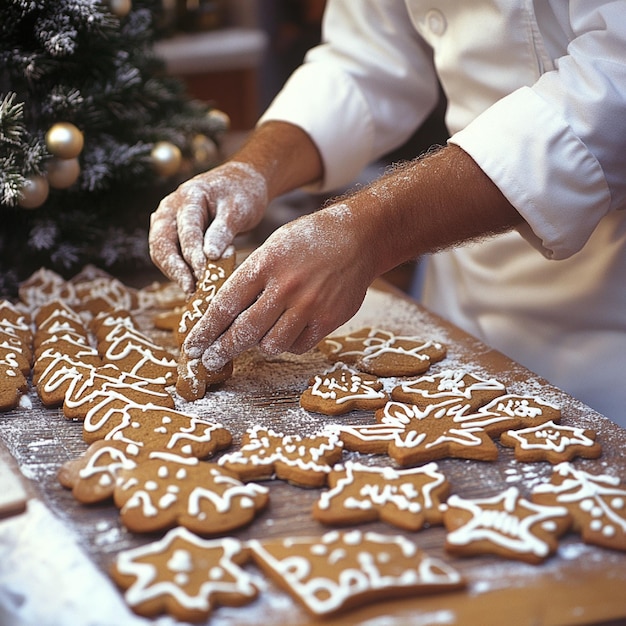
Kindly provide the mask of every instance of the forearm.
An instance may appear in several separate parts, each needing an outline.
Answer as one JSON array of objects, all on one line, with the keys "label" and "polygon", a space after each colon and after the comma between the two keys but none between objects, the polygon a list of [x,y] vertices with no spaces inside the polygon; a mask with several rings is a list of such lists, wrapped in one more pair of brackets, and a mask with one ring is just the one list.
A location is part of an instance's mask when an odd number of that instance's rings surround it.
[{"label": "forearm", "polygon": [[372,251],[373,275],[379,275],[408,260],[458,244],[510,230],[522,222],[522,218],[493,183],[464,151],[455,146],[449,146],[433,154],[399,166],[368,187],[345,200],[350,209],[364,249]]},{"label": "forearm", "polygon": [[246,163],[253,167],[266,181],[268,199],[272,199],[282,194],[321,179],[323,175],[323,164],[319,153],[314,143],[302,129],[289,123],[270,121],[255,129],[244,145],[233,156],[231,160]]}]

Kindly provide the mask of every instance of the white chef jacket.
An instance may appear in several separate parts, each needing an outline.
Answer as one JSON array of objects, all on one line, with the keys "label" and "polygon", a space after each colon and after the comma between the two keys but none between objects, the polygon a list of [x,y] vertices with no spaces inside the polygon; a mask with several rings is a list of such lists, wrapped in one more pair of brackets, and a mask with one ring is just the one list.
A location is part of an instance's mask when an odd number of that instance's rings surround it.
[{"label": "white chef jacket", "polygon": [[329,0],[323,24],[323,43],[309,52],[302,67],[297,70],[260,120],[285,120],[302,127],[316,143],[324,160],[325,178],[320,188],[331,189],[351,182],[365,165],[405,142],[436,105],[439,80],[448,100],[446,119],[452,142],[469,153],[526,220],[524,226],[513,232],[433,255],[429,260],[423,298],[425,305],[626,427],[626,211],[626,156],[626,4],[625,0]]}]

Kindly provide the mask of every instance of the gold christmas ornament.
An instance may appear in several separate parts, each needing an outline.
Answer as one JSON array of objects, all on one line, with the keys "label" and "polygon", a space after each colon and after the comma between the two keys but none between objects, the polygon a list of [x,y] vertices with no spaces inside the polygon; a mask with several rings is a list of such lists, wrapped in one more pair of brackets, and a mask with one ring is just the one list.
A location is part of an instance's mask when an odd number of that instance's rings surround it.
[{"label": "gold christmas ornament", "polygon": [[84,144],[84,139],[83,134],[74,124],[67,122],[60,122],[53,125],[48,131],[45,138],[47,148],[50,153],[56,157],[63,159],[69,159],[76,158],[82,151]]},{"label": "gold christmas ornament", "polygon": [[198,165],[208,165],[216,161],[218,157],[218,149],[215,143],[208,137],[202,134],[196,134],[192,140],[192,148],[194,160]]},{"label": "gold christmas ornament", "polygon": [[52,158],[47,165],[47,177],[49,185],[56,189],[66,189],[75,183],[80,174],[80,165],[77,158],[68,159]]},{"label": "gold christmas ornament", "polygon": [[110,11],[115,15],[120,18],[127,16],[130,12],[132,8],[132,0],[110,0],[108,1]]},{"label": "gold christmas ornament", "polygon": [[170,142],[166,141],[162,141],[155,144],[151,152],[152,163],[156,171],[160,176],[167,177],[176,174],[180,169],[182,162],[182,154],[179,148]]},{"label": "gold christmas ornament", "polygon": [[17,204],[25,209],[32,209],[40,207],[47,199],[49,191],[49,185],[47,179],[44,177],[39,175],[35,175],[26,178],[24,185],[21,191],[21,197]]},{"label": "gold christmas ornament", "polygon": [[224,112],[220,110],[216,109],[212,109],[208,111],[207,115],[211,124],[211,126],[217,133],[221,133],[226,131],[230,128],[231,122],[230,117]]}]

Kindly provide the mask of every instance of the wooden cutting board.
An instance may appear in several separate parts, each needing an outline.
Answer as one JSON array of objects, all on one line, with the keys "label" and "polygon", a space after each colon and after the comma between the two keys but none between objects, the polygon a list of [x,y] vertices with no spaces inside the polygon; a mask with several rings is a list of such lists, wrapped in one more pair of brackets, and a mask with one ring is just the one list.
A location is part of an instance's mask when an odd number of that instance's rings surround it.
[{"label": "wooden cutting board", "polygon": [[[415,533],[402,533],[432,555],[448,561],[469,580],[465,592],[384,602],[357,610],[336,619],[316,623],[292,599],[269,582],[254,604],[238,608],[218,608],[207,623],[237,625],[264,623],[275,625],[317,623],[398,626],[428,624],[571,624],[626,623],[626,554],[585,545],[575,534],[565,536],[556,555],[539,567],[493,557],[453,558],[443,550],[445,531],[437,526]],[[92,567],[94,579],[103,578],[118,552],[154,539],[127,532],[119,523],[117,510],[109,504],[86,507],[76,502],[55,477],[62,462],[77,457],[85,450],[81,423],[65,420],[60,410],[45,409],[31,390],[26,405],[0,416],[0,438],[29,482],[34,495],[60,522],[59,526],[75,537],[78,548]],[[597,461],[575,461],[575,465],[591,472],[612,474],[626,481],[626,431],[496,351],[438,318],[401,294],[387,289],[371,289],[360,311],[342,330],[373,326],[444,342],[448,347],[448,356],[430,371],[465,366],[481,375],[498,378],[511,392],[539,396],[562,407],[562,423],[596,429],[604,453]],[[253,350],[236,359],[234,375],[224,386],[196,403],[176,402],[179,409],[219,422],[232,431],[235,447],[248,427],[258,424],[289,434],[312,434],[330,423],[373,423],[372,413],[358,412],[334,418],[306,412],[299,407],[299,396],[310,378],[330,365],[318,351],[266,359]],[[491,496],[514,484],[526,496],[536,485],[550,477],[552,466],[547,463],[517,463],[510,449],[499,447],[499,459],[492,463],[448,459],[439,462],[439,469],[448,476],[454,493],[467,497]],[[232,535],[242,539],[322,534],[330,529],[311,519],[311,508],[321,492],[315,489],[302,489],[277,481],[264,483],[270,487],[270,505],[252,524]],[[100,583],[101,591],[93,606],[119,606],[121,595],[116,589]],[[139,316],[144,328],[163,344],[174,346],[168,333],[151,329],[151,312]],[[394,465],[387,457],[344,452],[344,458],[379,465]],[[399,531],[379,522],[360,528],[388,534]],[[139,623],[120,609],[116,626]],[[84,615],[82,626],[96,623],[97,608]],[[2,564],[0,560],[0,618],[3,598]],[[30,597],[31,606],[43,605],[45,598]],[[73,588],[64,586],[58,592],[72,598]],[[50,555],[54,555],[54,541],[49,541]]]}]

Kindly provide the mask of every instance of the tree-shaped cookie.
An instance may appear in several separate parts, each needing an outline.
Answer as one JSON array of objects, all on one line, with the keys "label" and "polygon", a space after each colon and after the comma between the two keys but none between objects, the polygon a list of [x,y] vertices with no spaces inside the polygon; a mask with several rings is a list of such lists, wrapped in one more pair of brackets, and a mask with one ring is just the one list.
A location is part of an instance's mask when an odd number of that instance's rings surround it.
[{"label": "tree-shaped cookie", "polygon": [[152,617],[167,612],[179,620],[197,622],[205,619],[219,605],[240,606],[253,600],[258,594],[258,587],[251,575],[240,567],[249,560],[249,551],[239,540],[229,537],[210,540],[202,539],[180,526],[170,531],[160,540],[119,553],[111,570],[112,579],[125,591],[124,598],[133,611],[143,616]]},{"label": "tree-shaped cookie", "polygon": [[416,379],[402,381],[392,389],[391,396],[393,400],[415,405],[422,410],[433,404],[452,403],[460,403],[468,406],[468,410],[475,410],[507,392],[505,386],[493,378],[484,378],[463,369],[446,369],[435,374],[426,374]]},{"label": "tree-shaped cookie", "polygon": [[204,396],[207,386],[215,385],[224,382],[233,374],[233,363],[229,362],[217,371],[208,371],[202,362],[201,358],[190,358],[183,348],[183,342],[191,330],[206,312],[210,304],[219,290],[234,271],[236,258],[234,247],[230,246],[221,258],[207,263],[203,277],[199,280],[195,291],[184,306],[177,326],[175,330],[175,337],[180,350],[176,388],[179,395],[187,401],[194,401]]},{"label": "tree-shaped cookie", "polygon": [[324,524],[351,525],[372,521],[381,520],[391,525],[411,531],[417,531],[427,524],[437,524],[441,522],[440,504],[449,494],[449,483],[436,464],[432,463],[416,468],[399,470],[390,467],[366,466],[358,463],[348,462],[343,466],[337,465],[329,474],[328,482],[331,489],[321,494],[313,509],[313,517]]},{"label": "tree-shaped cookie", "polygon": [[280,587],[284,588],[315,617],[325,616],[363,604],[391,598],[460,589],[465,583],[458,572],[442,561],[431,557],[422,552],[405,537],[352,530],[347,532],[331,531],[320,537],[298,537],[264,540],[253,540],[249,543],[255,561]]},{"label": "tree-shaped cookie", "polygon": [[466,499],[453,494],[443,507],[443,522],[448,532],[445,546],[447,551],[455,555],[464,556],[483,554],[494,554],[535,564],[541,563],[556,550],[559,537],[567,531],[571,524],[571,516],[564,506],[545,506],[528,501],[521,496],[517,488],[511,487],[493,497]]},{"label": "tree-shaped cookie", "polygon": [[484,430],[478,427],[465,427],[459,422],[458,412],[463,410],[462,405],[432,405],[422,412],[415,406],[393,401],[376,412],[377,423],[372,425],[337,426],[336,430],[347,449],[367,453],[387,454],[402,466],[409,466],[449,457],[489,461],[496,460],[498,453],[496,446]]},{"label": "tree-shaped cookie", "polygon": [[120,510],[120,518],[125,527],[134,532],[151,532],[168,529],[177,525],[183,526],[200,535],[213,535],[222,534],[245,525],[252,521],[258,511],[265,507],[269,499],[267,487],[251,483],[243,483],[230,472],[217,464],[201,462],[194,458],[164,455],[146,460],[133,467],[122,468],[118,471],[113,501]]},{"label": "tree-shaped cookie", "polygon": [[334,464],[340,460],[342,454],[343,446],[336,433],[322,433],[309,436],[287,435],[259,427],[254,427],[244,434],[240,450],[223,455],[217,462],[232,471],[244,481],[274,478],[284,480],[296,485],[306,487],[318,487],[326,484],[328,474]]},{"label": "tree-shaped cookie", "polygon": [[529,462],[546,460],[554,464],[571,460],[576,457],[589,458],[598,458],[602,452],[601,446],[596,440],[596,435],[595,431],[578,427],[573,427],[555,424],[552,420],[538,426],[517,430],[510,430],[501,434],[500,441],[503,445],[514,448],[515,458],[519,461],[525,461]]},{"label": "tree-shaped cookie", "polygon": [[328,415],[337,415],[346,413],[356,409],[373,410],[383,407],[389,399],[387,394],[383,389],[383,385],[377,377],[356,370],[343,363],[338,363],[333,367],[320,374],[314,376],[309,382],[309,387],[301,394],[300,405],[307,410]]},{"label": "tree-shaped cookie", "polygon": [[553,473],[549,482],[538,485],[533,491],[532,500],[536,503],[565,506],[573,517],[573,529],[580,533],[584,542],[614,549],[626,551],[626,485],[621,484],[619,477],[606,474],[591,474],[575,467],[566,461],[553,468]]}]

